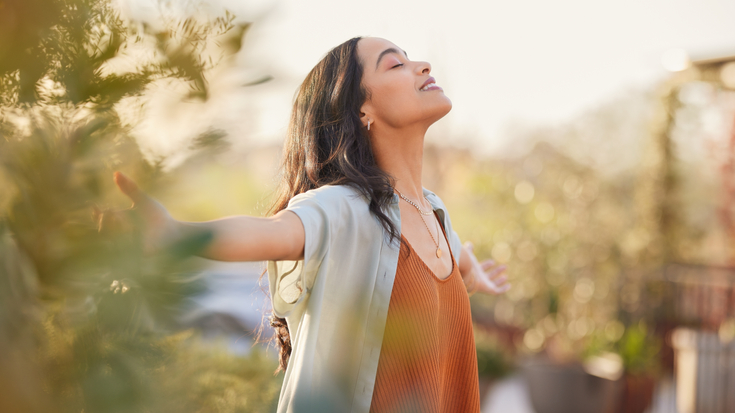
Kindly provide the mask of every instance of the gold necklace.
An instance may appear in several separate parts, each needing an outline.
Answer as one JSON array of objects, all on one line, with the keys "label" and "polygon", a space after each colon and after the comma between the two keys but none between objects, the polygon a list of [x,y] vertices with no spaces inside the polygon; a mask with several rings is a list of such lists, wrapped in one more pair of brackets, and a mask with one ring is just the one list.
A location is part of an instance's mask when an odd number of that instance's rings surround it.
[{"label": "gold necklace", "polygon": [[[413,206],[418,210],[420,214],[425,216],[432,215],[434,211],[430,212],[425,212],[415,203],[406,197],[399,191],[395,189],[401,198]],[[428,203],[428,198],[427,201]]]},{"label": "gold necklace", "polygon": [[[426,213],[415,203],[406,197],[399,191],[396,188],[395,190],[403,200],[407,202],[411,205],[415,207],[420,214],[422,220],[426,228],[430,235],[432,240],[436,246],[436,254],[437,258],[441,258],[442,252],[439,244],[428,227],[428,225],[425,220],[423,216],[433,214],[433,211]],[[439,236],[438,220],[434,219],[437,227],[437,233]]]}]

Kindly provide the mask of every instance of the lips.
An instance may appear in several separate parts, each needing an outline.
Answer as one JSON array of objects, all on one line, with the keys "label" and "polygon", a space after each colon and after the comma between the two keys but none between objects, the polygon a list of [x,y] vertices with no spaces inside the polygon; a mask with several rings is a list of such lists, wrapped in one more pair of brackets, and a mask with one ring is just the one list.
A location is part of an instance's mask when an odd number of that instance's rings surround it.
[{"label": "lips", "polygon": [[424,83],[419,90],[423,91],[426,89],[423,89],[429,85],[433,84],[435,85],[436,80],[432,77],[429,77]]}]

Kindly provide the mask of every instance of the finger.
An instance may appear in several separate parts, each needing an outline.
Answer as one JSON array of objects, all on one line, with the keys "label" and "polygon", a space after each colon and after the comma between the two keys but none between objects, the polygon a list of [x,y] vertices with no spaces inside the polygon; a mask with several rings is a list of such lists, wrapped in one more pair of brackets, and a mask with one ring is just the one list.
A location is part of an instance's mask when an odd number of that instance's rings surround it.
[{"label": "finger", "polygon": [[488,280],[483,280],[481,290],[488,293],[495,294],[501,294],[508,291],[510,288],[510,284],[508,283],[502,285],[498,285]]},{"label": "finger", "polygon": [[108,210],[103,210],[105,211],[100,211],[97,220],[97,228],[98,232],[102,232],[106,233],[113,232],[119,229],[121,220],[118,213],[116,211]]},{"label": "finger", "polygon": [[497,286],[507,283],[508,277],[503,274],[503,270],[498,272],[494,272],[484,273],[485,276],[480,278],[484,281],[483,282]]},{"label": "finger", "polygon": [[95,222],[98,221],[102,214],[102,212],[97,205],[93,205],[92,208],[92,218]]},{"label": "finger", "polygon": [[141,201],[144,195],[135,182],[130,179],[122,173],[117,170],[114,174],[114,180],[117,185],[122,192],[126,195],[135,203],[137,203]]},{"label": "finger", "polygon": [[99,233],[102,229],[103,212],[96,205],[92,205],[92,219],[95,224],[97,228],[97,229]]},{"label": "finger", "polygon": [[499,283],[488,280],[484,280],[484,284],[487,286],[488,290],[494,293],[501,293],[506,291],[509,290],[511,284],[507,282]]},{"label": "finger", "polygon": [[473,242],[467,241],[464,243],[464,247],[468,249],[468,251],[473,252],[474,248]]},{"label": "finger", "polygon": [[491,271],[487,271],[486,273],[489,277],[491,279],[495,279],[505,272],[508,268],[504,265],[494,269]]},{"label": "finger", "polygon": [[493,259],[489,259],[484,261],[481,263],[481,266],[483,270],[487,270],[497,265],[496,261],[492,260]]}]

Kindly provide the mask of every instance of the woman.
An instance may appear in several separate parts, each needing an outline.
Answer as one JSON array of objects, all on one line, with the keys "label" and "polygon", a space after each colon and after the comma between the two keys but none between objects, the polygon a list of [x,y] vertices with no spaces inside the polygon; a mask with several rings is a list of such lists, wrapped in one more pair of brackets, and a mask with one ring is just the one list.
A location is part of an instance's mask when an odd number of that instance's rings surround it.
[{"label": "woman", "polygon": [[145,216],[153,245],[191,230],[210,230],[214,237],[202,256],[221,261],[268,261],[268,278],[284,376],[278,412],[318,411],[323,412],[479,412],[477,365],[467,292],[501,293],[509,289],[503,267],[489,260],[478,264],[470,244],[462,246],[440,199],[421,185],[423,141],[428,128],[451,110],[451,103],[432,77],[429,63],[410,60],[405,52],[384,38],[353,38],[331,50],[307,76],[296,97],[285,147],[282,187],[271,218],[237,216],[197,223],[175,221],[159,203],[142,193],[133,182],[117,172],[114,178],[120,189],[134,201],[134,208]]}]

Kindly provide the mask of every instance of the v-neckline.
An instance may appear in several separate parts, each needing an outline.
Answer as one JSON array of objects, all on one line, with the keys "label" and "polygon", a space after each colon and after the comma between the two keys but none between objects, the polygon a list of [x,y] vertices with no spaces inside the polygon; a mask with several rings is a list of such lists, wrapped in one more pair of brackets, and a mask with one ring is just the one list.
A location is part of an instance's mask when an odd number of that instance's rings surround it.
[{"label": "v-neckline", "polygon": [[[435,274],[433,270],[428,265],[421,257],[418,253],[413,247],[406,237],[401,233],[401,239],[405,241],[408,245],[411,250],[415,253],[418,259],[421,263],[430,273],[438,282],[445,282],[451,279],[452,276],[455,271],[456,263],[453,256],[447,237],[442,225],[440,225],[442,228],[442,234],[447,244],[449,250],[450,256],[452,263],[450,274],[445,277],[446,278],[441,278]],[[436,212],[434,212],[436,219],[438,219]]]}]

